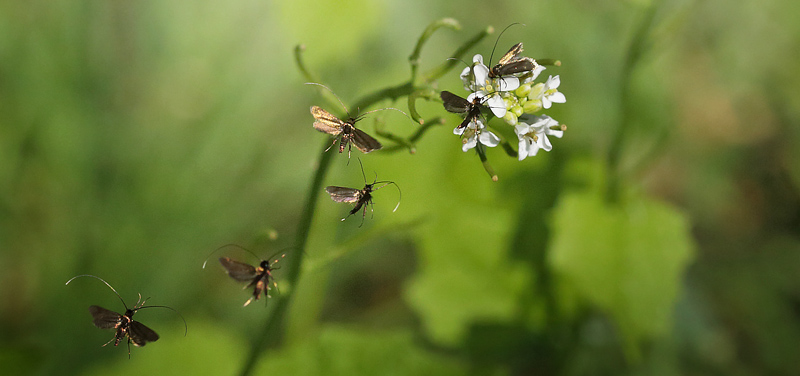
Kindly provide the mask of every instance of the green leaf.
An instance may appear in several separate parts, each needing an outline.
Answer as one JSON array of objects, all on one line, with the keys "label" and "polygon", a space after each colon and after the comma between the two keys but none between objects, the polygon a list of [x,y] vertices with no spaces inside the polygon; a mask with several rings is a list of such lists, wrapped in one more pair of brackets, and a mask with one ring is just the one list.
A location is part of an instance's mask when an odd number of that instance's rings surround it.
[{"label": "green leaf", "polygon": [[[113,353],[110,357],[115,361],[89,368],[84,375],[115,375],[120,376],[129,375],[133,376],[170,374],[171,375],[232,375],[238,370],[245,352],[244,343],[239,339],[235,339],[233,333],[208,320],[188,317],[189,327],[186,337],[184,337],[184,328],[182,322],[170,329],[158,330],[161,337],[157,342],[149,343],[143,348],[131,346],[131,359],[128,358],[127,347],[123,341],[118,347],[110,346],[103,347],[97,345],[97,353]],[[108,331],[108,336],[113,338],[113,331]]]},{"label": "green leaf", "polygon": [[[282,38],[293,43],[298,42],[306,45],[312,53],[308,53],[307,62],[310,66],[319,66],[325,64],[348,63],[352,62],[352,56],[360,49],[367,45],[369,40],[374,38],[380,25],[377,15],[381,13],[385,7],[382,3],[365,0],[351,0],[331,2],[311,1],[296,1],[276,2],[275,7],[278,21],[282,23],[284,28]],[[354,22],[354,14],[356,18],[359,22]]]},{"label": "green leaf", "polygon": [[556,208],[554,219],[554,236],[549,261],[555,272],[577,291],[582,297],[611,315],[618,326],[625,341],[626,351],[630,358],[638,358],[638,346],[641,340],[668,332],[671,326],[673,309],[681,283],[682,274],[694,253],[687,219],[669,205],[638,196],[627,196],[616,207],[605,203],[598,193],[571,193],[563,196]]},{"label": "green leaf", "polygon": [[473,164],[470,174],[464,173],[458,164],[465,164],[463,154],[457,153],[447,162],[431,162],[429,170],[416,169],[416,182],[439,181],[437,189],[424,191],[424,199],[407,205],[406,210],[413,213],[428,213],[426,225],[417,233],[419,252],[419,272],[410,282],[406,292],[407,301],[420,315],[423,325],[429,336],[436,342],[452,345],[463,339],[469,327],[477,321],[494,320],[509,321],[518,313],[518,301],[524,290],[530,288],[531,272],[527,265],[512,263],[507,256],[517,208],[502,208],[496,183],[487,178],[477,165],[478,159],[472,155],[467,161]]},{"label": "green leaf", "polygon": [[332,376],[341,375],[345,376],[362,375],[461,375],[466,371],[457,363],[449,359],[429,353],[416,346],[412,333],[407,331],[358,331],[335,327],[329,327],[322,330],[316,337],[293,345],[281,351],[267,354],[259,364],[254,374],[261,375],[323,375]]}]

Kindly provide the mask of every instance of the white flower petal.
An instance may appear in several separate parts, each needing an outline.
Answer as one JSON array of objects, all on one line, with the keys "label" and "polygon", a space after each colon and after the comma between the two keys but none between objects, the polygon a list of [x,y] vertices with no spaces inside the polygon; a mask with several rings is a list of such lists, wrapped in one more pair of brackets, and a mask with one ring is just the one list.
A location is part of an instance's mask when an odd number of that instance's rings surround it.
[{"label": "white flower petal", "polygon": [[549,101],[553,102],[554,103],[565,103],[566,99],[563,93],[559,92],[555,92],[547,97]]},{"label": "white flower petal", "polygon": [[519,78],[511,76],[507,76],[498,78],[498,91],[502,92],[507,91],[511,91],[515,90],[520,87],[520,83]]},{"label": "white flower petal", "polygon": [[455,128],[454,128],[453,132],[455,135],[459,135],[459,136],[463,134],[463,133],[466,128],[467,127],[461,128],[457,127]]},{"label": "white flower petal", "polygon": [[486,85],[488,81],[488,77],[489,69],[488,67],[482,64],[477,64],[473,66],[473,72],[475,76],[475,82],[478,87],[482,87]]},{"label": "white flower petal", "polygon": [[466,152],[470,149],[475,147],[477,145],[477,141],[476,137],[473,136],[465,143],[462,146],[462,151]]},{"label": "white flower petal", "polygon": [[550,89],[555,89],[559,87],[560,83],[560,77],[561,76],[558,75],[554,76],[550,76],[546,82],[546,86]]},{"label": "white flower petal", "polygon": [[500,118],[504,117],[507,111],[506,106],[505,108],[505,103],[502,98],[498,95],[494,95],[488,99],[487,104],[491,109],[493,113],[496,117]]},{"label": "white flower petal", "polygon": [[490,131],[484,131],[480,133],[479,139],[480,143],[489,147],[495,147],[499,144],[500,140],[499,137]]},{"label": "white flower petal", "polygon": [[464,78],[469,76],[471,71],[471,67],[465,67],[462,71],[460,75],[460,76],[463,80]]},{"label": "white flower petal", "polygon": [[484,65],[483,64],[483,59],[481,54],[477,54],[473,56],[473,63],[478,64]]},{"label": "white flower petal", "polygon": [[542,65],[538,65],[533,69],[532,74],[532,76],[530,80],[532,81],[537,78],[540,73],[546,69],[546,67]]},{"label": "white flower petal", "polygon": [[539,142],[538,141],[530,144],[530,146],[528,150],[528,156],[536,156],[540,148]]},{"label": "white flower petal", "polygon": [[518,152],[518,157],[520,161],[524,160],[528,155],[528,144],[527,140],[523,137],[521,137],[519,141]]},{"label": "white flower petal", "polygon": [[549,140],[546,134],[543,133],[538,135],[539,140],[537,141],[542,150],[548,151],[552,150],[552,145]]},{"label": "white flower petal", "polygon": [[515,132],[519,138],[522,138],[525,134],[529,132],[528,130],[529,128],[528,124],[523,123],[522,121],[522,117],[520,117],[518,121],[519,121],[517,125],[515,125]]}]

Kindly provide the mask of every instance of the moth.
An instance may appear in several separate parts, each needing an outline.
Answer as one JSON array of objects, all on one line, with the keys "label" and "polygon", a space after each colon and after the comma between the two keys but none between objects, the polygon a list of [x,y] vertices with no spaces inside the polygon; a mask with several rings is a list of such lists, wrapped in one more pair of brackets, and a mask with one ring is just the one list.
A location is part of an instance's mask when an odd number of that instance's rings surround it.
[{"label": "moth", "polygon": [[67,281],[67,285],[75,279],[81,277],[92,277],[98,279],[108,286],[118,297],[123,304],[126,313],[121,314],[96,305],[89,306],[89,312],[93,319],[93,324],[100,329],[114,329],[115,333],[114,337],[102,346],[106,346],[113,341],[115,347],[127,338],[128,354],[130,359],[130,344],[141,348],[148,343],[157,341],[160,337],[156,332],[138,321],[133,320],[134,314],[138,311],[145,308],[167,308],[177,313],[183,319],[185,326],[185,336],[188,331],[188,327],[184,318],[177,311],[170,307],[153,305],[149,306],[145,306],[146,299],[142,300],[141,294],[139,294],[139,299],[133,308],[129,308],[121,297],[113,287],[102,278],[89,274],[76,276]]},{"label": "moth", "polygon": [[440,94],[444,107],[448,112],[460,114],[464,114],[465,118],[457,128],[462,129],[466,127],[471,122],[477,119],[481,114],[481,110],[485,107],[482,102],[482,98],[476,96],[471,102],[466,99],[459,96],[448,91],[442,91]]},{"label": "moth", "polygon": [[[401,194],[399,186],[395,182],[389,181],[377,181],[377,178],[371,183],[366,183],[366,179],[364,173],[362,164],[361,168],[365,183],[364,188],[360,189],[337,186],[329,186],[324,189],[328,193],[333,201],[343,203],[351,203],[356,205],[348,212],[350,213],[341,220],[343,221],[363,208],[361,228],[365,216],[367,207],[373,204],[372,199],[372,193],[388,185],[393,184]],[[396,211],[399,206],[400,199],[393,211]],[[376,188],[376,184],[383,184]]]},{"label": "moth", "polygon": [[343,152],[345,148],[348,148],[348,158],[351,150],[350,145],[355,145],[357,149],[365,153],[381,149],[382,145],[374,138],[363,131],[355,127],[355,123],[361,119],[361,117],[350,117],[348,120],[344,121],[318,106],[312,106],[310,111],[315,120],[313,127],[317,130],[335,136],[333,143],[326,151],[330,149],[338,140],[339,144],[339,153]]},{"label": "moth", "polygon": [[[269,291],[273,285],[277,289],[277,285],[271,272],[276,270],[275,264],[279,262],[279,258],[272,259],[277,256],[277,253],[265,260],[261,260],[257,267],[247,263],[235,260],[229,257],[222,257],[218,259],[220,263],[230,277],[236,281],[249,283],[243,289],[253,287],[252,295],[243,305],[243,307],[247,306],[254,300],[258,300],[266,292],[267,297],[270,297]],[[218,248],[215,252],[223,248],[230,246],[234,246],[251,253],[258,258],[254,253],[243,247],[234,244],[230,244]],[[280,258],[286,257],[283,253]],[[206,268],[204,262],[203,268]]]},{"label": "moth", "polygon": [[534,60],[528,57],[521,57],[519,56],[523,50],[523,43],[520,42],[510,48],[508,52],[489,70],[488,77],[493,78],[534,70],[538,64]]}]

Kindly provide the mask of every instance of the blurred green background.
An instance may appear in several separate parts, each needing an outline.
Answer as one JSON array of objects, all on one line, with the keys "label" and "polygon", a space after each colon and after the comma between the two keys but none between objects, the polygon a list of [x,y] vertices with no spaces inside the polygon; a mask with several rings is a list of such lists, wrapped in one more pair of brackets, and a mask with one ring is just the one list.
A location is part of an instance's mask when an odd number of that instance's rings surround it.
[{"label": "blurred green background", "polygon": [[[291,51],[304,43],[306,66],[351,106],[359,96],[408,79],[408,56],[426,25],[444,16],[458,19],[463,29],[437,31],[422,51],[422,70],[439,65],[462,43],[491,24],[497,30],[518,21],[498,43],[499,54],[516,42],[524,42],[527,56],[559,58],[564,64],[544,72],[560,75],[567,102],[544,112],[569,126],[564,139],[552,139],[554,150],[520,162],[495,149],[487,153],[501,180],[492,183],[474,153],[463,153],[451,129],[459,119],[434,102],[420,103],[422,117],[445,116],[448,124],[431,129],[417,145],[417,152],[360,154],[367,176],[396,181],[403,193],[399,211],[391,213],[398,196],[391,186],[375,194],[375,218],[339,220],[349,207],[331,202],[321,189],[299,285],[281,284],[281,269],[276,272],[281,294],[294,293],[282,348],[262,354],[254,374],[728,375],[800,375],[800,130],[800,27],[797,1],[438,1],[353,1],[119,2],[75,1],[16,1],[0,3],[0,374],[204,374],[237,374],[267,316],[262,300],[242,309],[248,294],[215,263],[200,268],[210,251],[226,243],[242,244],[264,257],[291,245],[316,161],[327,137],[313,130],[309,107],[315,103],[334,111],[299,74]],[[105,278],[133,306],[138,293],[179,310],[189,323],[188,337],[179,318],[167,310],[143,310],[135,318],[157,331],[162,339],[127,356],[125,348],[101,347],[114,334],[94,328],[86,307],[95,304],[122,311],[118,298],[97,280],[85,278],[64,286],[69,277],[86,272]],[[324,185],[362,186],[359,165],[336,154]],[[408,137],[416,126],[391,111],[377,115],[385,130]],[[438,82],[438,89],[464,94],[456,69]],[[497,31],[466,55],[490,53]],[[229,250],[221,254],[255,262],[248,254]],[[375,121],[364,120],[360,127],[373,134]]]}]

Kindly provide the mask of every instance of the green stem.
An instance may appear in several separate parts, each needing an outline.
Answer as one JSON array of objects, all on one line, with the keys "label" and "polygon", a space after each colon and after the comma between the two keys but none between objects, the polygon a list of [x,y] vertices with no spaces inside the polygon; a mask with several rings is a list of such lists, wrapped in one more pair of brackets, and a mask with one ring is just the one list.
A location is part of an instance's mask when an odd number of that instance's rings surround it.
[{"label": "green stem", "polygon": [[302,58],[302,55],[305,50],[305,45],[296,45],[294,52],[295,62],[303,77],[310,82],[317,82],[316,79],[306,67]]},{"label": "green stem", "polygon": [[411,82],[415,82],[416,80],[419,65],[421,50],[423,46],[436,30],[442,27],[449,27],[455,30],[459,30],[461,27],[459,23],[455,19],[449,18],[444,18],[430,24],[422,34],[419,39],[412,53],[409,57],[409,61],[411,69]]},{"label": "green stem", "polygon": [[405,96],[409,95],[416,90],[410,81],[395,86],[389,87],[375,91],[366,95],[355,103],[355,108],[357,112],[367,108],[376,103],[385,99],[389,99],[393,101]]},{"label": "green stem", "polygon": [[395,135],[386,131],[376,130],[377,135],[392,141],[397,144],[397,146],[407,149],[411,154],[416,154],[416,149],[415,145],[410,142],[406,139]]},{"label": "green stem", "polygon": [[[336,152],[324,152],[325,148],[329,145],[330,141],[326,138],[319,159],[312,183],[307,191],[306,202],[298,226],[295,245],[297,249],[287,267],[287,284],[293,287],[297,286],[302,271],[301,267],[313,218],[314,213],[326,174],[330,165],[331,158]],[[282,330],[289,304],[294,294],[290,292],[274,298],[266,318],[265,324],[257,335],[248,355],[240,374],[244,376],[251,374],[261,352],[277,345],[281,342],[283,334]]]},{"label": "green stem", "polygon": [[480,32],[461,46],[451,55],[453,59],[448,59],[448,60],[424,74],[421,82],[428,83],[435,81],[454,68],[456,64],[459,64],[459,61],[454,59],[459,59],[487,36],[494,32],[492,27],[488,27],[488,28]]},{"label": "green stem", "polygon": [[606,199],[610,202],[616,202],[619,198],[619,193],[622,176],[619,166],[625,139],[628,134],[632,121],[631,117],[630,100],[633,71],[635,67],[649,47],[649,35],[654,26],[653,22],[657,6],[651,5],[634,35],[627,51],[621,75],[620,94],[620,101],[621,111],[619,124],[611,142],[607,162],[609,175],[606,193]]},{"label": "green stem", "polygon": [[485,153],[485,149],[479,141],[476,146],[476,150],[479,156],[484,168],[489,175],[493,182],[497,182],[499,178],[489,163],[487,157]]},{"label": "green stem", "polygon": [[[286,283],[295,289],[300,279],[305,252],[316,206],[333,155],[338,153],[321,151],[313,180],[308,190],[302,214],[299,221],[295,244],[297,250],[286,267]],[[286,316],[290,302],[294,294],[290,291],[285,294],[279,295],[271,299],[264,325],[255,337],[240,373],[244,376],[251,374],[259,357],[263,352],[279,345],[283,340]],[[365,109],[379,101],[387,99],[395,100],[401,97],[410,95],[420,89],[414,84],[415,80],[413,76],[405,83],[381,89],[366,95],[355,103],[356,110]],[[305,65],[302,58],[303,47],[298,45],[295,49],[296,64],[304,78],[310,82],[318,82]],[[456,62],[449,61],[425,75],[423,81],[426,85],[452,69]],[[440,119],[431,120],[421,126],[409,140],[411,145],[428,129],[433,125],[441,123]],[[485,31],[460,47],[454,56],[460,56],[489,33]],[[421,38],[416,50],[411,56],[412,71],[416,72],[419,50],[430,35],[426,34]],[[428,30],[432,32],[442,26],[453,26],[454,20],[445,19],[433,24]],[[326,149],[330,142],[326,137],[322,150]]]}]

